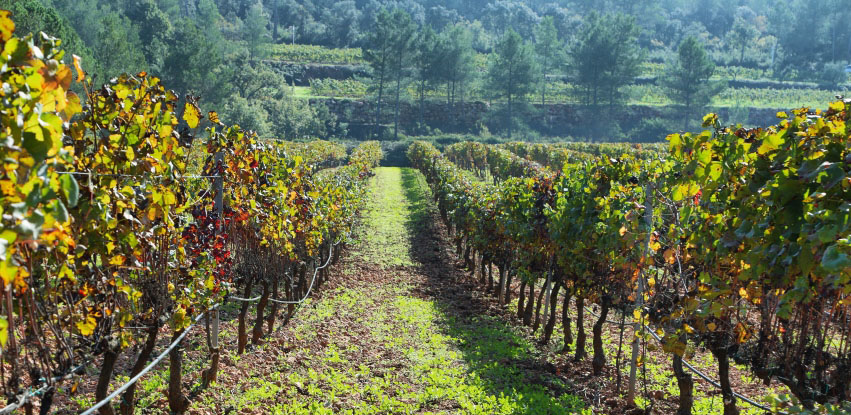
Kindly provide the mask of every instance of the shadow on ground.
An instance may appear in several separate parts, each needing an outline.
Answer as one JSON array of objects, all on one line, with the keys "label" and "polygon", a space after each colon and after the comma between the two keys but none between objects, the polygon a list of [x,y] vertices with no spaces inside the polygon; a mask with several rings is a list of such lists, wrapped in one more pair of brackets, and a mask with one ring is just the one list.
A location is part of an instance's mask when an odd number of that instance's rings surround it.
[{"label": "shadow on ground", "polygon": [[570,387],[555,375],[555,367],[547,362],[537,350],[533,343],[508,324],[493,299],[483,296],[448,250],[452,245],[431,200],[431,193],[422,175],[413,169],[402,169],[402,184],[407,198],[411,204],[411,213],[405,225],[410,239],[410,255],[418,264],[415,271],[425,277],[426,285],[413,291],[435,300],[442,313],[442,321],[437,322],[444,334],[458,340],[458,347],[471,372],[480,378],[488,393],[494,396],[515,401],[522,414],[578,413],[585,404],[577,397],[570,394]]}]

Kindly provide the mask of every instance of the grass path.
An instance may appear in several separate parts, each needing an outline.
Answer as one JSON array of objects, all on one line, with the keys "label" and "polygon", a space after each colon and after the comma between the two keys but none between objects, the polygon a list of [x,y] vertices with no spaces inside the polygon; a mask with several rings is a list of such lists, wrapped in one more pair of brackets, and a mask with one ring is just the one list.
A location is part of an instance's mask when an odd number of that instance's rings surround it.
[{"label": "grass path", "polygon": [[292,323],[271,337],[267,343],[243,356],[226,356],[226,364],[236,369],[223,371],[218,384],[200,393],[190,413],[209,414],[555,414],[582,412],[583,401],[567,393],[568,386],[554,375],[531,341],[488,312],[488,303],[472,296],[470,287],[459,287],[458,272],[449,257],[448,245],[436,228],[426,184],[420,175],[409,169],[379,168],[371,183],[371,198],[355,243],[334,270],[334,281],[323,289],[320,297],[299,311]]}]

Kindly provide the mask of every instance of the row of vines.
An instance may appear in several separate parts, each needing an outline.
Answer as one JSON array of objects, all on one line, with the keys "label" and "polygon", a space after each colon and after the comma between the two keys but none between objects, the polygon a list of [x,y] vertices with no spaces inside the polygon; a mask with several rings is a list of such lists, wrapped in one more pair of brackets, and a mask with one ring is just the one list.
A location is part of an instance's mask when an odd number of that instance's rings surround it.
[{"label": "row of vines", "polygon": [[[746,367],[757,379],[785,384],[792,396],[772,400],[776,410],[848,411],[851,387],[851,177],[851,101],[837,101],[824,112],[799,111],[778,114],[779,125],[760,129],[724,127],[712,113],[704,119],[705,132],[670,135],[666,149],[618,145],[594,148],[586,144],[541,145],[517,143],[494,147],[478,143],[458,143],[441,153],[428,143],[416,142],[407,151],[412,164],[422,171],[432,188],[442,219],[455,235],[458,251],[503,304],[510,302],[513,278],[521,282],[517,316],[536,327],[545,321],[544,340],[552,337],[559,291],[565,292],[562,320],[566,346],[574,342],[567,311],[572,299],[576,306],[576,359],[584,357],[586,337],[583,324],[585,307],[594,303],[600,310],[592,332],[593,370],[598,376],[607,363],[601,333],[611,311],[632,317],[639,338],[651,334],[641,328],[649,325],[668,351],[679,388],[679,414],[692,413],[694,380],[683,369],[683,360],[697,348],[709,349],[717,363],[725,415],[738,414],[737,400],[728,379],[731,360]],[[539,321],[541,303],[550,318]],[[535,285],[542,285],[535,310]],[[484,180],[479,180],[462,169],[470,170]]]},{"label": "row of vines", "polygon": [[[305,275],[329,259],[347,237],[365,194],[365,179],[382,155],[377,142],[362,143],[346,160],[346,148],[328,142],[296,143],[261,140],[252,132],[225,125],[210,111],[201,133],[202,116],[194,97],[178,97],[149,74],[121,75],[96,90],[75,55],[72,66],[63,65],[59,40],[43,35],[16,38],[9,12],[0,11],[0,112],[3,170],[0,180],[0,276],[3,282],[0,294],[1,389],[10,405],[1,410],[49,413],[58,382],[79,377],[87,365],[97,364],[98,376],[95,397],[99,402],[107,396],[117,360],[130,349],[140,351],[132,359],[131,378],[142,371],[152,357],[159,335],[178,340],[193,323],[212,312],[231,296],[258,297],[242,302],[239,317],[239,353],[274,327],[277,316],[289,319],[305,295],[327,277],[321,272],[314,282]],[[189,403],[181,388],[181,347],[169,353],[169,408],[174,414],[185,411]],[[114,402],[100,407],[100,414],[133,414],[135,384]],[[219,353],[218,340],[207,336],[212,366],[201,374],[205,384],[215,380]],[[256,302],[256,321],[246,322],[248,307]]]}]

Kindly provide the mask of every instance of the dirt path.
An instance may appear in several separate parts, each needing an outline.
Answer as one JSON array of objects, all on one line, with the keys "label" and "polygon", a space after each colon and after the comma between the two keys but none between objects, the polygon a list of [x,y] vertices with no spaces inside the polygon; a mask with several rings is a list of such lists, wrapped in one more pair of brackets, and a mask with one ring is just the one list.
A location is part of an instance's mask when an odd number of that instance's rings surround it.
[{"label": "dirt path", "polygon": [[356,239],[343,259],[333,268],[331,284],[322,288],[320,296],[298,312],[291,324],[271,336],[265,344],[242,356],[228,355],[218,384],[199,394],[189,413],[201,414],[342,414],[409,414],[432,413],[459,414],[554,414],[582,412],[583,402],[567,392],[568,386],[553,374],[554,370],[535,350],[534,344],[517,330],[506,325],[486,300],[474,296],[475,290],[462,281],[463,275],[449,255],[445,232],[438,227],[423,178],[411,169],[380,168],[371,183],[371,199]]}]

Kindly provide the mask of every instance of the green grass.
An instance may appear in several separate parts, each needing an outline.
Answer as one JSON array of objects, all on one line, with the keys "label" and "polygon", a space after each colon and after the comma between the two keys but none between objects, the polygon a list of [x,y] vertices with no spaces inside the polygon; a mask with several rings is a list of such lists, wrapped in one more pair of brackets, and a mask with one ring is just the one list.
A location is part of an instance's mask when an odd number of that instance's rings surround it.
[{"label": "green grass", "polygon": [[386,267],[395,266],[414,266],[415,262],[410,255],[411,247],[409,235],[411,223],[415,218],[424,214],[422,203],[425,198],[421,193],[414,199],[404,186],[412,186],[409,169],[381,167],[376,170],[376,174],[369,186],[370,198],[364,215],[364,225],[359,232],[360,245],[356,251],[363,259]]}]

